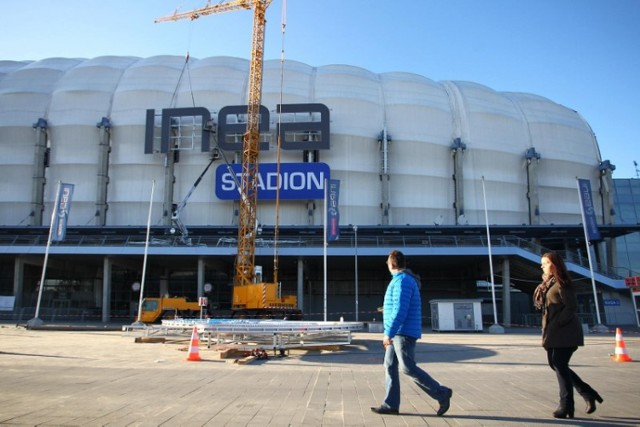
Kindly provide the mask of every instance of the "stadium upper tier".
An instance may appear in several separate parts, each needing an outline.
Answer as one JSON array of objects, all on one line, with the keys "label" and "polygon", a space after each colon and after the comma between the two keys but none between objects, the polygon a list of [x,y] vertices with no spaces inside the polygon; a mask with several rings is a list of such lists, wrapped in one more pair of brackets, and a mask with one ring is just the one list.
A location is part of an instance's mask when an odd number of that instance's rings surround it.
[{"label": "stadium upper tier", "polygon": [[[262,103],[270,112],[268,132],[263,132],[270,149],[261,151],[260,163],[277,162],[277,104],[323,104],[330,112],[330,147],[310,153],[300,150],[281,150],[281,163],[316,161],[328,164],[332,178],[341,181],[339,203],[341,224],[432,225],[485,224],[484,200],[491,224],[579,224],[581,219],[576,177],[591,180],[595,207],[602,207],[600,152],[592,129],[578,112],[537,95],[496,91],[477,83],[460,81],[434,81],[424,76],[403,72],[376,73],[349,65],[328,65],[316,67],[295,61],[266,60],[264,67]],[[167,177],[167,155],[160,152],[145,154],[146,110],[188,107],[205,107],[216,125],[222,107],[246,105],[249,61],[230,57],[190,58],[185,68],[185,58],[177,56],[135,57],[106,56],[89,59],[53,58],[32,62],[0,60],[0,225],[23,225],[42,214],[42,225],[48,224],[58,181],[76,184],[68,225],[96,225],[125,226],[146,224],[152,180],[156,182],[152,224],[159,224],[168,216],[167,197],[176,204],[187,194],[210,160],[210,154],[183,146],[172,173],[176,180]],[[216,197],[216,176],[209,172],[190,197],[181,219],[187,225],[234,225],[238,203]],[[282,200],[278,217],[281,225],[322,225],[322,200]],[[276,223],[274,200],[259,201],[258,219],[265,224]],[[44,131],[46,151],[39,166],[38,142]],[[224,155],[231,162],[240,157],[231,150]],[[603,221],[601,208],[596,213],[599,222]]]}]

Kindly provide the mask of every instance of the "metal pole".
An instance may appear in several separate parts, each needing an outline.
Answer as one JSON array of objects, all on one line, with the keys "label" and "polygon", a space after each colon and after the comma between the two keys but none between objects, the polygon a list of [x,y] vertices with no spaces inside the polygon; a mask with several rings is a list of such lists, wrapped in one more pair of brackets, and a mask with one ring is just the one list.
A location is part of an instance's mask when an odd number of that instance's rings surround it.
[{"label": "metal pole", "polygon": [[323,221],[324,225],[323,242],[323,250],[324,272],[324,288],[323,297],[324,311],[323,309],[324,317],[324,321],[327,322],[327,208],[328,186],[328,181],[326,178],[324,181],[324,200]]},{"label": "metal pole", "polygon": [[489,226],[487,204],[486,199],[485,184],[485,180],[483,175],[482,180],[483,195],[485,216],[488,251],[490,271],[490,277],[492,298],[493,310],[494,321],[494,325],[498,325],[496,302],[495,293],[494,276],[492,259],[492,255],[491,240]]},{"label": "metal pole", "polygon": [[640,327],[640,315],[639,317],[640,312],[638,311],[638,307],[636,303],[636,295],[640,295],[640,289],[637,293],[632,287],[630,291],[632,303],[633,303],[634,311],[636,319],[637,326]]},{"label": "metal pole", "polygon": [[46,270],[48,261],[49,251],[52,239],[52,234],[53,226],[58,207],[58,202],[60,195],[61,185],[61,181],[58,181],[55,196],[54,206],[52,211],[47,244],[45,252],[38,296],[34,318],[28,323],[31,325],[36,325],[43,322],[39,318],[39,313],[43,291],[45,284]]},{"label": "metal pole", "polygon": [[357,230],[358,228],[356,224],[353,227],[354,232],[355,246],[355,321],[357,322],[359,318],[359,302],[358,279],[358,239]]},{"label": "metal pole", "polygon": [[142,323],[141,319],[143,298],[145,282],[148,250],[149,242],[150,228],[152,209],[153,203],[153,199],[155,184],[155,180],[153,180],[152,184],[150,200],[148,212],[148,217],[146,235],[145,245],[144,249],[143,266],[141,282],[137,322],[138,324]]},{"label": "metal pole", "polygon": [[576,179],[577,187],[581,207],[580,209],[585,239],[585,244],[587,252],[593,293],[594,300],[596,312],[597,321],[598,325],[601,325],[601,321],[595,281],[594,276],[592,264],[591,251],[590,243],[589,241],[587,227],[584,210],[582,207],[584,204],[582,197],[582,193],[580,189],[580,183],[577,177]]}]

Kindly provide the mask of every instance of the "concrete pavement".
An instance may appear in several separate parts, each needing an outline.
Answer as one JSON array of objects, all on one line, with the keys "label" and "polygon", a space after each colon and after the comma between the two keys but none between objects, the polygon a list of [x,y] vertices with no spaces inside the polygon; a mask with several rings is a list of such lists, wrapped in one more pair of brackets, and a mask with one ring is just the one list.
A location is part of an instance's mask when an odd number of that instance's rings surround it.
[{"label": "concrete pavement", "polygon": [[599,391],[605,401],[593,415],[585,415],[583,401],[577,396],[576,419],[556,420],[550,415],[557,405],[558,389],[554,373],[548,368],[537,329],[507,329],[506,334],[472,333],[436,333],[426,330],[417,347],[417,358],[421,366],[440,382],[454,390],[451,408],[443,418],[435,415],[438,405],[409,381],[402,379],[402,405],[398,416],[373,414],[369,407],[379,405],[384,395],[381,333],[355,332],[352,344],[335,351],[292,350],[288,357],[273,357],[242,365],[215,358],[218,353],[200,343],[201,362],[186,361],[189,339],[158,343],[136,343],[133,337],[118,331],[55,331],[29,330],[13,325],[0,325],[0,425],[33,426],[441,426],[640,426],[640,335],[637,331],[623,332],[627,352],[634,362],[614,363],[610,356],[615,350],[615,332],[586,336],[586,345],[574,355],[572,366],[581,377]]}]

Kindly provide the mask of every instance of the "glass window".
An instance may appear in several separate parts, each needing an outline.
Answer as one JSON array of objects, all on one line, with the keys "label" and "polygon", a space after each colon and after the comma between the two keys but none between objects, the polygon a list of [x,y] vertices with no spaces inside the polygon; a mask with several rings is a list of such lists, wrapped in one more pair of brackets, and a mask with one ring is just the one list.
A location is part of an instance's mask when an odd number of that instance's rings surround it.
[{"label": "glass window", "polygon": [[156,311],[158,307],[158,301],[156,300],[146,300],[146,298],[143,302],[142,310],[145,311]]},{"label": "glass window", "polygon": [[635,207],[629,204],[620,205],[617,209],[617,215],[618,223],[623,224],[635,224],[637,221]]},{"label": "glass window", "polygon": [[633,202],[633,196],[630,194],[618,194],[617,197],[617,202],[621,204],[623,203],[628,204],[634,203]]},{"label": "glass window", "polygon": [[623,194],[631,194],[631,189],[628,180],[614,180],[614,186],[616,194],[620,195]]}]

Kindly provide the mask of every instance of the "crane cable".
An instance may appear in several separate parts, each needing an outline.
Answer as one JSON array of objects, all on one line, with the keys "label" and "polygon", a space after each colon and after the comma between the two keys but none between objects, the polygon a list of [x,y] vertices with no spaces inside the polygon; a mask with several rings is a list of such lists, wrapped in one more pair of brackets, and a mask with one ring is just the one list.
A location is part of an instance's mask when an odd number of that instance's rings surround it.
[{"label": "crane cable", "polygon": [[195,109],[195,101],[191,78],[189,64],[190,54],[188,50],[185,56],[185,60],[172,96],[170,104],[170,108],[175,108],[177,103],[178,90],[182,81],[185,71],[187,71],[187,77],[192,103],[192,105]]},{"label": "crane cable", "polygon": [[195,101],[193,88],[191,79],[189,62],[190,58],[190,52],[189,52],[192,42],[193,31],[195,24],[193,19],[190,24],[189,29],[187,44],[187,51],[185,56],[185,60],[176,85],[170,104],[171,109],[176,107],[178,90],[180,86],[185,70],[187,71],[187,75],[190,93],[192,102],[192,106],[195,108]]},{"label": "crane cable", "polygon": [[[192,105],[195,109],[195,98],[191,78],[189,62],[190,56],[189,48],[191,44],[194,23],[192,21],[190,26],[185,59],[174,90],[169,106],[174,109],[177,105],[177,100],[178,92],[186,69],[187,72],[187,78],[189,86],[189,90],[192,102]],[[213,163],[213,159],[210,159],[210,161],[195,184],[178,206],[182,205],[182,209],[193,191],[200,181],[202,177]],[[178,215],[181,212],[176,211],[171,216]],[[195,128],[196,127],[192,127],[192,139]],[[184,225],[180,228],[182,233],[183,231]],[[172,172],[173,178],[175,182],[174,172]]]},{"label": "crane cable", "polygon": [[279,217],[280,184],[281,148],[281,135],[282,113],[281,111],[283,100],[284,70],[285,44],[286,20],[286,0],[283,0],[282,6],[281,23],[281,36],[280,77],[280,88],[278,110],[277,145],[276,176],[276,196],[274,238],[274,283],[278,284],[278,272],[279,271],[278,258]]}]

